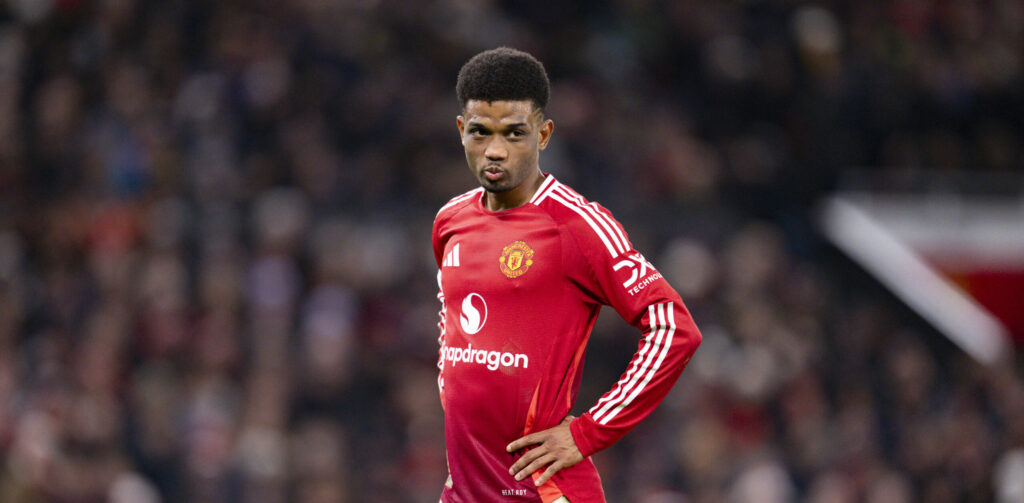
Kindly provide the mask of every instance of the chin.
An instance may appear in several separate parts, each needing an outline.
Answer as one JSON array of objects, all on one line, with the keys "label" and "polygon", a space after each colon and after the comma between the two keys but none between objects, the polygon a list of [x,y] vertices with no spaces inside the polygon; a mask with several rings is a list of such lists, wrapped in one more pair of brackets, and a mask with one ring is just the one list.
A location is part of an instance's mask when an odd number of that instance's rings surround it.
[{"label": "chin", "polygon": [[490,181],[485,179],[480,180],[481,185],[486,191],[494,193],[500,193],[504,192],[509,191],[512,187],[507,184],[504,184],[500,181],[496,183]]}]

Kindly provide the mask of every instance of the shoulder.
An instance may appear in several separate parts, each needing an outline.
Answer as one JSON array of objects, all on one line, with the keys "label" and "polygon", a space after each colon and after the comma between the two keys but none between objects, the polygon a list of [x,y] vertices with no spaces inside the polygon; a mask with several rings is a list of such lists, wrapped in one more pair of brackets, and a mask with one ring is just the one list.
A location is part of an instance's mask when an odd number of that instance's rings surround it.
[{"label": "shoulder", "polygon": [[609,210],[597,203],[589,201],[570,187],[553,179],[550,184],[546,183],[534,198],[533,202],[548,213],[560,226],[567,230],[583,248],[604,250],[614,258],[629,251],[632,247],[625,231]]},{"label": "shoulder", "polygon": [[471,205],[484,190],[481,186],[454,197],[441,206],[435,216],[435,226],[440,222],[449,219],[458,213],[463,209]]}]

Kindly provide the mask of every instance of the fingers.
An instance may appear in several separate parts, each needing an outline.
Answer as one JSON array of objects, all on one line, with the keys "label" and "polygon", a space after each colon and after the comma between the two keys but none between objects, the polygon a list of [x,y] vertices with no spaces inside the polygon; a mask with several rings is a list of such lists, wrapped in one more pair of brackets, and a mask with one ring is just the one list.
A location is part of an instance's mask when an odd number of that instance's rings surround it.
[{"label": "fingers", "polygon": [[506,449],[508,453],[513,453],[529,446],[541,443],[543,441],[542,434],[544,432],[538,432],[519,438],[508,445]]},{"label": "fingers", "polygon": [[567,415],[558,426],[539,432],[532,433],[514,441],[507,446],[507,451],[513,453],[534,446],[517,459],[510,469],[509,474],[514,476],[516,481],[521,481],[547,467],[542,474],[535,479],[535,484],[539,486],[545,483],[560,470],[574,465],[583,459],[571,435],[569,424],[575,417]]},{"label": "fingers", "polygon": [[[557,457],[553,454],[547,453],[533,461],[523,469],[519,471],[515,475],[515,479],[519,482],[545,466],[554,464],[557,460]],[[548,470],[550,472],[550,466]]]},{"label": "fingers", "polygon": [[551,464],[540,477],[535,480],[535,485],[539,486],[544,484],[546,482],[556,473],[562,468],[564,467],[563,463],[559,460]]},{"label": "fingers", "polygon": [[541,447],[538,447],[527,452],[515,462],[509,471],[510,475],[517,475],[517,480],[521,480],[518,474],[522,473],[525,468],[539,458],[547,454],[547,451]]}]

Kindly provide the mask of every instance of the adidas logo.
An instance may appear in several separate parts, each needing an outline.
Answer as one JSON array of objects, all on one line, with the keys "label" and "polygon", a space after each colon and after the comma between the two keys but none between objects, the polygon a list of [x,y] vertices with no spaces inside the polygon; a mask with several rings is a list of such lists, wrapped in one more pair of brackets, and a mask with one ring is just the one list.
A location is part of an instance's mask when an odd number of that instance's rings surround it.
[{"label": "adidas logo", "polygon": [[460,267],[459,251],[460,252],[461,243],[457,243],[452,249],[445,257],[442,264],[442,267]]}]

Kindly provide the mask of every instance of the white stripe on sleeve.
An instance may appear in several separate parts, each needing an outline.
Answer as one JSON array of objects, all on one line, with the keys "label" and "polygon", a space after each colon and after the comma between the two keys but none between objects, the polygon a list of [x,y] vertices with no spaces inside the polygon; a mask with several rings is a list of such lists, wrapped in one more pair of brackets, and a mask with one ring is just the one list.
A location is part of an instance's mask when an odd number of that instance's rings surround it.
[{"label": "white stripe on sleeve", "polygon": [[[657,372],[667,354],[675,328],[674,321],[673,302],[649,306],[650,325],[653,332],[647,336],[642,352],[651,349],[639,371],[632,374],[629,379],[627,384],[619,389],[614,398],[610,398],[596,413],[591,412],[595,421],[605,424],[633,401]],[[630,371],[637,370],[635,366]]]},{"label": "white stripe on sleeve", "polygon": [[636,376],[639,375],[638,371],[641,365],[646,365],[645,360],[648,360],[647,355],[653,345],[652,342],[656,334],[657,321],[656,310],[656,305],[650,305],[648,308],[649,324],[651,328],[651,333],[644,339],[644,343],[630,368],[627,372],[616,384],[615,388],[590,409],[591,414],[596,421],[598,416],[605,413],[605,411],[610,404],[620,401],[620,397],[626,393],[636,380]]},{"label": "white stripe on sleeve", "polygon": [[629,252],[630,247],[628,241],[615,221],[606,212],[602,211],[592,202],[587,204],[582,196],[564,185],[552,190],[557,190],[565,197],[590,213],[606,230],[615,242],[621,253]]},{"label": "white stripe on sleeve", "polygon": [[439,209],[436,215],[438,215],[446,209],[467,199],[482,192],[484,189],[480,187],[467,192],[453,198]]},{"label": "white stripe on sleeve", "polygon": [[657,360],[638,387],[619,405],[614,408],[600,420],[600,424],[606,424],[618,414],[622,410],[630,405],[652,379],[662,364],[667,355],[668,351],[671,346],[676,326],[674,320],[674,313],[672,302],[665,303],[668,324],[665,328],[665,340]]},{"label": "white stripe on sleeve", "polygon": [[588,224],[605,245],[608,251],[613,258],[620,255],[610,241],[606,232],[597,225],[592,218],[577,205],[567,201],[553,190],[549,195],[552,199],[559,202],[566,207],[580,215]]},{"label": "white stripe on sleeve", "polygon": [[539,204],[547,196],[546,192],[555,185],[555,181],[553,176],[549,174],[545,180],[534,195],[529,202],[535,204]]}]

